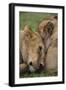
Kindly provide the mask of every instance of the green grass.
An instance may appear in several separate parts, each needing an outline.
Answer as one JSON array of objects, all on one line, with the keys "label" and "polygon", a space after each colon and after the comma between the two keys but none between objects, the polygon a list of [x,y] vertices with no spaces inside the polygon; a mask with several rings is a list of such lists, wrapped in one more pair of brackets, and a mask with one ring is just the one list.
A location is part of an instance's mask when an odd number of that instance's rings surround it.
[{"label": "green grass", "polygon": [[32,30],[35,31],[36,31],[38,25],[40,21],[42,21],[45,17],[53,15],[57,15],[56,14],[50,13],[41,13],[29,12],[20,12],[19,17],[20,15],[19,20],[20,25],[19,23],[20,26],[20,30],[23,30],[24,26],[27,25],[31,26]]},{"label": "green grass", "polygon": [[[49,16],[56,15],[58,14],[48,13],[41,13],[27,12],[20,12],[19,15],[19,30],[23,30],[24,26],[26,25],[30,25],[32,29],[32,31],[36,31],[39,23],[41,21],[46,17]],[[20,74],[20,78],[29,77],[42,77],[46,76],[44,77],[49,76],[57,76],[57,72],[53,72],[53,70],[50,71],[52,72],[48,71],[44,71],[31,73],[27,72],[26,73],[22,73]]]},{"label": "green grass", "polygon": [[46,77],[53,76],[57,76],[57,72],[54,70],[50,70],[48,71],[43,71],[37,72],[33,72],[29,73],[31,72],[20,73],[20,78],[24,78],[33,77]]}]

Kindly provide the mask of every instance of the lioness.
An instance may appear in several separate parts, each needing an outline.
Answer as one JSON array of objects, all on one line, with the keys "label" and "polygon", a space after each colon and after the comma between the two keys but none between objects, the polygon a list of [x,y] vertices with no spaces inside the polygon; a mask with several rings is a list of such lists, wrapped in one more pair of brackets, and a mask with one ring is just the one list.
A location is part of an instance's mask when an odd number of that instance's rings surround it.
[{"label": "lioness", "polygon": [[27,25],[25,26],[23,31],[20,31],[20,36],[19,34],[20,38],[19,40],[21,41],[19,41],[20,45],[20,51],[22,59],[21,60],[20,58],[20,63],[21,61],[22,60],[22,64],[21,62],[20,65],[20,70],[23,70],[23,66],[27,67],[25,66],[27,66],[30,72],[33,72],[37,70],[42,66],[44,66],[44,48],[45,50],[44,45],[42,41],[41,37],[38,32],[32,32],[31,28]]}]

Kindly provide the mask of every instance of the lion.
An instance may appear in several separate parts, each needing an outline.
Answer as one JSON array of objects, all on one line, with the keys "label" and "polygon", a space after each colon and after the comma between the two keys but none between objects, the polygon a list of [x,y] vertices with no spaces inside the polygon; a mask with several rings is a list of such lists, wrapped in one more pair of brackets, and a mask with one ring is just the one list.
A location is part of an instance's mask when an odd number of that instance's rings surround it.
[{"label": "lion", "polygon": [[44,61],[45,65],[46,70],[55,69],[57,72],[58,67],[57,69],[58,65],[58,44],[57,46],[58,42],[58,17],[56,16],[53,16],[49,17],[47,19],[47,17],[39,23],[38,28],[38,30],[37,30],[41,37],[43,41],[45,48],[45,63]]},{"label": "lion", "polygon": [[30,72],[34,72],[40,69],[39,68],[43,67],[42,66],[44,67],[44,50],[45,48],[41,37],[38,32],[33,32],[29,26],[27,24],[24,28],[24,30],[21,30],[19,36],[19,42],[20,46],[19,44],[20,56],[21,56],[20,61],[20,70],[22,70],[23,71],[26,67]]}]

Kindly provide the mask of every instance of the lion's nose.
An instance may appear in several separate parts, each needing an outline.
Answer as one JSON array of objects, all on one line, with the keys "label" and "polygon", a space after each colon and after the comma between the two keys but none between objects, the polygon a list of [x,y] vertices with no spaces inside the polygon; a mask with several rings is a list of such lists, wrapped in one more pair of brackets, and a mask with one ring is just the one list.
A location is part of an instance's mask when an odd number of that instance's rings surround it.
[{"label": "lion's nose", "polygon": [[32,62],[30,62],[29,65],[32,65]]},{"label": "lion's nose", "polygon": [[41,70],[43,67],[43,65],[41,63],[39,67],[40,67]]}]

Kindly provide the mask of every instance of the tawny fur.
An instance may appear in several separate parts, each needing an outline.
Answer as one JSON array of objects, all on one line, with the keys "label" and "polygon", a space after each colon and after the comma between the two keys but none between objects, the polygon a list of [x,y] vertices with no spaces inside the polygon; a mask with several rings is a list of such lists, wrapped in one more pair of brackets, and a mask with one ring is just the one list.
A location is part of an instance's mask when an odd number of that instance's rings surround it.
[{"label": "tawny fur", "polygon": [[[22,60],[23,60],[23,63],[27,64],[29,68],[30,71],[32,69],[33,71],[37,69],[39,69],[41,63],[44,66],[44,46],[42,40],[38,32],[32,32],[32,30],[27,25],[25,26],[23,31],[20,31],[20,35],[19,36],[20,36],[20,41],[19,42],[20,42],[20,51],[23,59]],[[30,65],[30,62],[32,63],[32,65]],[[41,47],[41,50],[40,50]],[[20,64],[20,65],[22,65]],[[21,67],[21,66],[20,67]]]},{"label": "tawny fur", "polygon": [[45,56],[45,65],[47,70],[52,69],[56,69],[57,71],[58,67],[57,69],[58,65],[58,44],[57,46],[58,42],[58,21],[57,16],[53,16],[51,17],[44,19],[46,20],[41,21],[38,27],[38,31],[40,35],[41,36],[45,46],[46,55]]}]

